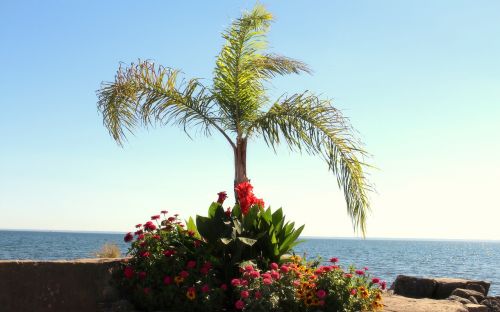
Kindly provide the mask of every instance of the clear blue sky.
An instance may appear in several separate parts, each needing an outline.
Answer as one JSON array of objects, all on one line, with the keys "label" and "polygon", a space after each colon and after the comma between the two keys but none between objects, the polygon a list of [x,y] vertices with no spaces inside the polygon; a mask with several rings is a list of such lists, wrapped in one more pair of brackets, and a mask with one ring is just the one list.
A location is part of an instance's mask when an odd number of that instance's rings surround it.
[{"label": "clear blue sky", "polygon": [[[112,80],[119,63],[148,58],[166,66],[182,69],[187,77],[206,77],[209,84],[215,58],[222,44],[220,34],[233,18],[254,5],[252,1],[4,1],[0,5],[0,139],[0,228],[15,229],[99,230],[124,231],[162,209],[179,212],[183,216],[205,213],[208,205],[218,191],[231,190],[233,177],[231,150],[221,137],[187,139],[181,130],[174,128],[139,130],[122,149],[109,136],[97,111],[95,91],[102,80]],[[500,239],[500,202],[498,198],[500,175],[500,2],[496,1],[261,1],[277,17],[269,38],[273,51],[305,61],[315,70],[312,76],[289,76],[274,81],[270,91],[273,96],[309,89],[330,98],[348,116],[373,157],[369,161],[379,169],[370,172],[378,193],[371,195],[373,211],[368,221],[368,237],[399,237]],[[249,173],[257,193],[275,208],[283,206],[289,218],[306,225],[305,235],[352,236],[353,232],[337,182],[319,158],[293,154],[282,148],[276,156],[258,139],[249,144]]]}]

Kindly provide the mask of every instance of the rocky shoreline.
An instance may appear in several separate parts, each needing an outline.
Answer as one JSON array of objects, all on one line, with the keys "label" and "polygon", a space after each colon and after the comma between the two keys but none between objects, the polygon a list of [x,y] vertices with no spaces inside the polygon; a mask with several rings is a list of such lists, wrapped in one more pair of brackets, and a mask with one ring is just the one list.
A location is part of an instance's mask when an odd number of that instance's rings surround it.
[{"label": "rocky shoreline", "polygon": [[[500,312],[500,296],[488,296],[490,286],[490,282],[450,278],[427,278],[398,275],[385,297],[385,305],[390,308],[385,311],[412,312],[428,311],[473,312]],[[402,308],[408,305],[408,309]]]},{"label": "rocky shoreline", "polygon": [[[1,312],[20,311],[52,312],[57,311],[88,312],[136,312],[130,304],[120,296],[113,284],[112,274],[120,269],[120,263],[126,259],[84,259],[68,261],[0,261],[0,307]],[[399,275],[389,290],[383,295],[384,311],[391,312],[500,312],[500,296],[488,296],[490,282],[445,278],[423,278]]]}]

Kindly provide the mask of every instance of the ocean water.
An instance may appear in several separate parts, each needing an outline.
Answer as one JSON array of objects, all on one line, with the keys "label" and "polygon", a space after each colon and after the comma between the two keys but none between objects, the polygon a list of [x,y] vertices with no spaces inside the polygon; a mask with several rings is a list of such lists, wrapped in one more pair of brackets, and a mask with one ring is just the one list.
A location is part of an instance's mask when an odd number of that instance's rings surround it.
[{"label": "ocean water", "polygon": [[[372,274],[386,280],[390,285],[398,274],[402,274],[418,276],[449,277],[484,280],[492,282],[490,294],[500,295],[500,242],[459,241],[390,240],[332,239],[302,238],[306,241],[295,248],[296,254],[305,255],[309,260],[321,256],[325,261],[332,257],[339,257],[341,266],[346,267],[352,264],[360,268],[367,267]],[[123,254],[127,252],[128,244],[124,243],[122,234],[15,231],[0,231],[0,259],[31,259],[46,260],[88,258],[106,242],[114,243],[119,246]]]}]

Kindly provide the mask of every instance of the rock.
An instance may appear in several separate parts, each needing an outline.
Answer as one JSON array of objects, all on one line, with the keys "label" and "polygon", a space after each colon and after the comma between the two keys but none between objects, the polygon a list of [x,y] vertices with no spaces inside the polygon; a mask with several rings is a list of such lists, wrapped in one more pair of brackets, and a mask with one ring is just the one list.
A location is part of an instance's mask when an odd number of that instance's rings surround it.
[{"label": "rock", "polygon": [[456,301],[461,303],[463,304],[467,304],[474,303],[468,299],[457,296],[451,295],[453,296],[451,296],[446,299]]},{"label": "rock", "polygon": [[490,312],[500,312],[500,296],[498,297],[487,297],[485,300],[481,301],[481,304],[487,306],[490,310]]},{"label": "rock", "polygon": [[396,295],[392,295],[384,294],[383,296],[384,312],[454,312],[467,312],[468,310],[461,303],[450,300],[443,300],[423,299],[409,298]]},{"label": "rock", "polygon": [[432,298],[435,291],[436,283],[433,279],[413,277],[409,276],[402,275],[398,275],[396,279],[391,288],[394,288],[394,294],[412,298]]},{"label": "rock", "polygon": [[466,287],[466,289],[474,290],[479,292],[483,294],[485,296],[487,295],[487,291],[486,290],[482,285],[478,284],[467,284]]},{"label": "rock", "polygon": [[479,304],[478,300],[474,297],[473,296],[469,296],[468,299],[469,300],[472,302],[470,303]]},{"label": "rock", "polygon": [[466,304],[465,306],[468,312],[489,312],[489,310],[487,306],[476,304]]},{"label": "rock", "polygon": [[458,288],[467,289],[475,288],[476,290],[481,288],[477,287],[479,286],[483,287],[485,291],[483,294],[485,297],[489,291],[490,283],[483,281],[478,281],[462,279],[444,278],[436,278],[433,280],[437,283],[434,295],[433,297],[436,299],[444,299],[450,296],[453,291]]},{"label": "rock", "polygon": [[454,290],[453,290],[451,294],[452,295],[461,297],[463,298],[467,298],[472,297],[476,300],[471,300],[472,302],[476,301],[475,303],[479,302],[485,299],[485,296],[481,293],[477,291],[469,289],[458,288]]}]

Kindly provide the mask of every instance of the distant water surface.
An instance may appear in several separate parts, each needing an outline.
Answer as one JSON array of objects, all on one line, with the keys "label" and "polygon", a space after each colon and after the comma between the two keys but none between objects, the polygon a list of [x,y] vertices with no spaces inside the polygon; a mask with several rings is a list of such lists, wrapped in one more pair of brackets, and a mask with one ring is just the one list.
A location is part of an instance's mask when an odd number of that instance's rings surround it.
[{"label": "distant water surface", "polygon": [[[311,259],[319,256],[326,260],[332,257],[338,257],[344,267],[353,264],[359,267],[367,266],[372,274],[386,280],[391,283],[398,274],[421,276],[446,277],[452,277],[492,281],[491,294],[500,295],[500,242],[456,241],[393,240],[327,239],[305,238],[306,241],[295,248],[297,254],[306,254],[307,258]],[[0,231],[0,259],[29,259],[46,260],[88,258],[106,242],[116,243],[125,255],[129,244],[123,243],[123,234],[92,233],[46,232],[24,231]]]}]

